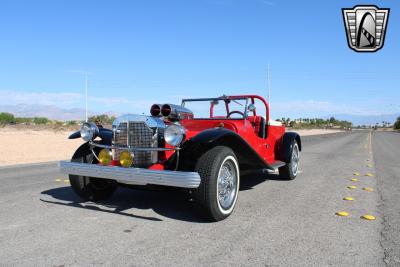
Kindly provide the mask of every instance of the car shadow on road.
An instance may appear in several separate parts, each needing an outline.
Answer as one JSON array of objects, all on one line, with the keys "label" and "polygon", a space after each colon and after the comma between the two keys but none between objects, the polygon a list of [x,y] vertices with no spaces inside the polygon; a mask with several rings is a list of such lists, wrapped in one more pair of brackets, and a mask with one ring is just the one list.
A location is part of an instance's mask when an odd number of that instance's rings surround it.
[{"label": "car shadow on road", "polygon": [[[58,187],[43,191],[41,201],[47,203],[95,211],[108,213],[140,219],[155,221],[164,221],[160,218],[134,214],[134,209],[145,210],[150,209],[162,216],[173,219],[191,222],[202,223],[207,223],[208,221],[204,219],[195,202],[190,201],[190,196],[186,191],[173,188],[158,188],[151,190],[140,190],[122,187],[119,187],[112,197],[106,200],[100,201],[95,203],[82,200],[75,194],[70,186],[65,187]],[[270,180],[278,180],[279,176],[275,174],[267,174],[264,172],[253,172],[241,176],[240,192],[252,189],[263,182]]]},{"label": "car shadow on road", "polygon": [[247,172],[243,175],[241,176],[240,187],[240,191],[244,191],[254,189],[256,186],[269,180],[278,181],[285,181],[280,178],[280,177],[278,173],[269,173],[265,170],[260,170],[262,171],[257,171]]},{"label": "car shadow on road", "polygon": [[41,192],[42,196],[41,201],[48,203],[103,212],[135,218],[156,221],[163,221],[162,218],[152,217],[148,217],[134,214],[136,209],[143,210],[150,209],[162,216],[173,219],[191,222],[206,223],[207,221],[203,219],[201,215],[197,212],[195,204],[188,200],[189,195],[181,190],[177,189],[140,190],[128,188],[119,187],[110,199],[100,201],[95,203],[82,200],[76,195],[70,187],[58,187]]}]

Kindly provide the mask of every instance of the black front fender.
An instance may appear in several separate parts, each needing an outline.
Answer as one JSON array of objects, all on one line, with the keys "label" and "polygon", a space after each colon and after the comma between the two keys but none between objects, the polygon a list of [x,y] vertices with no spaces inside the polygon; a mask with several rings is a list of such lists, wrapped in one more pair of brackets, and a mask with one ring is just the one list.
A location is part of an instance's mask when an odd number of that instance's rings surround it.
[{"label": "black front fender", "polygon": [[[111,145],[112,141],[113,134],[112,130],[104,128],[99,128],[97,135],[102,140],[102,144]],[[69,139],[73,139],[80,138],[81,136],[80,131],[78,131],[73,133],[67,138]]]}]

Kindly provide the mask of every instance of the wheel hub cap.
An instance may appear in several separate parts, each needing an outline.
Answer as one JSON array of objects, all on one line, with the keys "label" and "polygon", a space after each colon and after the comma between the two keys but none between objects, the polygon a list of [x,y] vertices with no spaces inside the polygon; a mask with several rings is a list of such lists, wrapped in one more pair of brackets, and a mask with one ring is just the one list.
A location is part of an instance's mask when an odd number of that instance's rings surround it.
[{"label": "wheel hub cap", "polygon": [[293,174],[295,174],[296,175],[298,170],[299,154],[298,146],[294,146],[293,149],[291,161],[292,163],[292,170]]},{"label": "wheel hub cap", "polygon": [[229,209],[235,200],[237,188],[237,176],[234,164],[230,161],[226,161],[221,168],[218,179],[218,199],[220,206],[224,209]]}]

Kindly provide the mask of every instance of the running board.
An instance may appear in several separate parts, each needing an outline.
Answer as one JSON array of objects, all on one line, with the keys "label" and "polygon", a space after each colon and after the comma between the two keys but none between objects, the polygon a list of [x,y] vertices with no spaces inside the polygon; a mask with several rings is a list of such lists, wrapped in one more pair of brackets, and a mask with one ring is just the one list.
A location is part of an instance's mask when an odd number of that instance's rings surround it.
[{"label": "running board", "polygon": [[275,170],[286,165],[286,163],[281,161],[275,161],[274,163],[270,165],[273,169],[274,170]]}]

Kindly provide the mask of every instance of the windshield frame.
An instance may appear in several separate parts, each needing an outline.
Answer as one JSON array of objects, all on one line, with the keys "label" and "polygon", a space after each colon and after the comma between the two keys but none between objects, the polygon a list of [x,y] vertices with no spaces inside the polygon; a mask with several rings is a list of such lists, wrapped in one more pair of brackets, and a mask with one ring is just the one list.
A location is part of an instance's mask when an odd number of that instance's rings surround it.
[{"label": "windshield frame", "polygon": [[[233,98],[227,97],[223,96],[225,97],[207,98],[200,98],[186,99],[182,99],[181,105],[185,108],[185,103],[190,102],[207,102],[210,108],[209,118],[193,118],[195,119],[202,120],[206,119],[211,120],[221,120],[221,118],[214,118],[213,115],[213,111],[214,105],[210,102],[213,101],[223,101],[223,104],[224,102],[226,109],[228,115],[230,111],[229,108],[229,102],[233,102],[237,100],[245,100],[244,110],[242,111],[244,115],[243,118],[229,118],[227,117],[222,119],[231,120],[244,120],[248,118],[248,113],[249,97],[237,97]],[[241,110],[236,110],[239,111]]]}]

